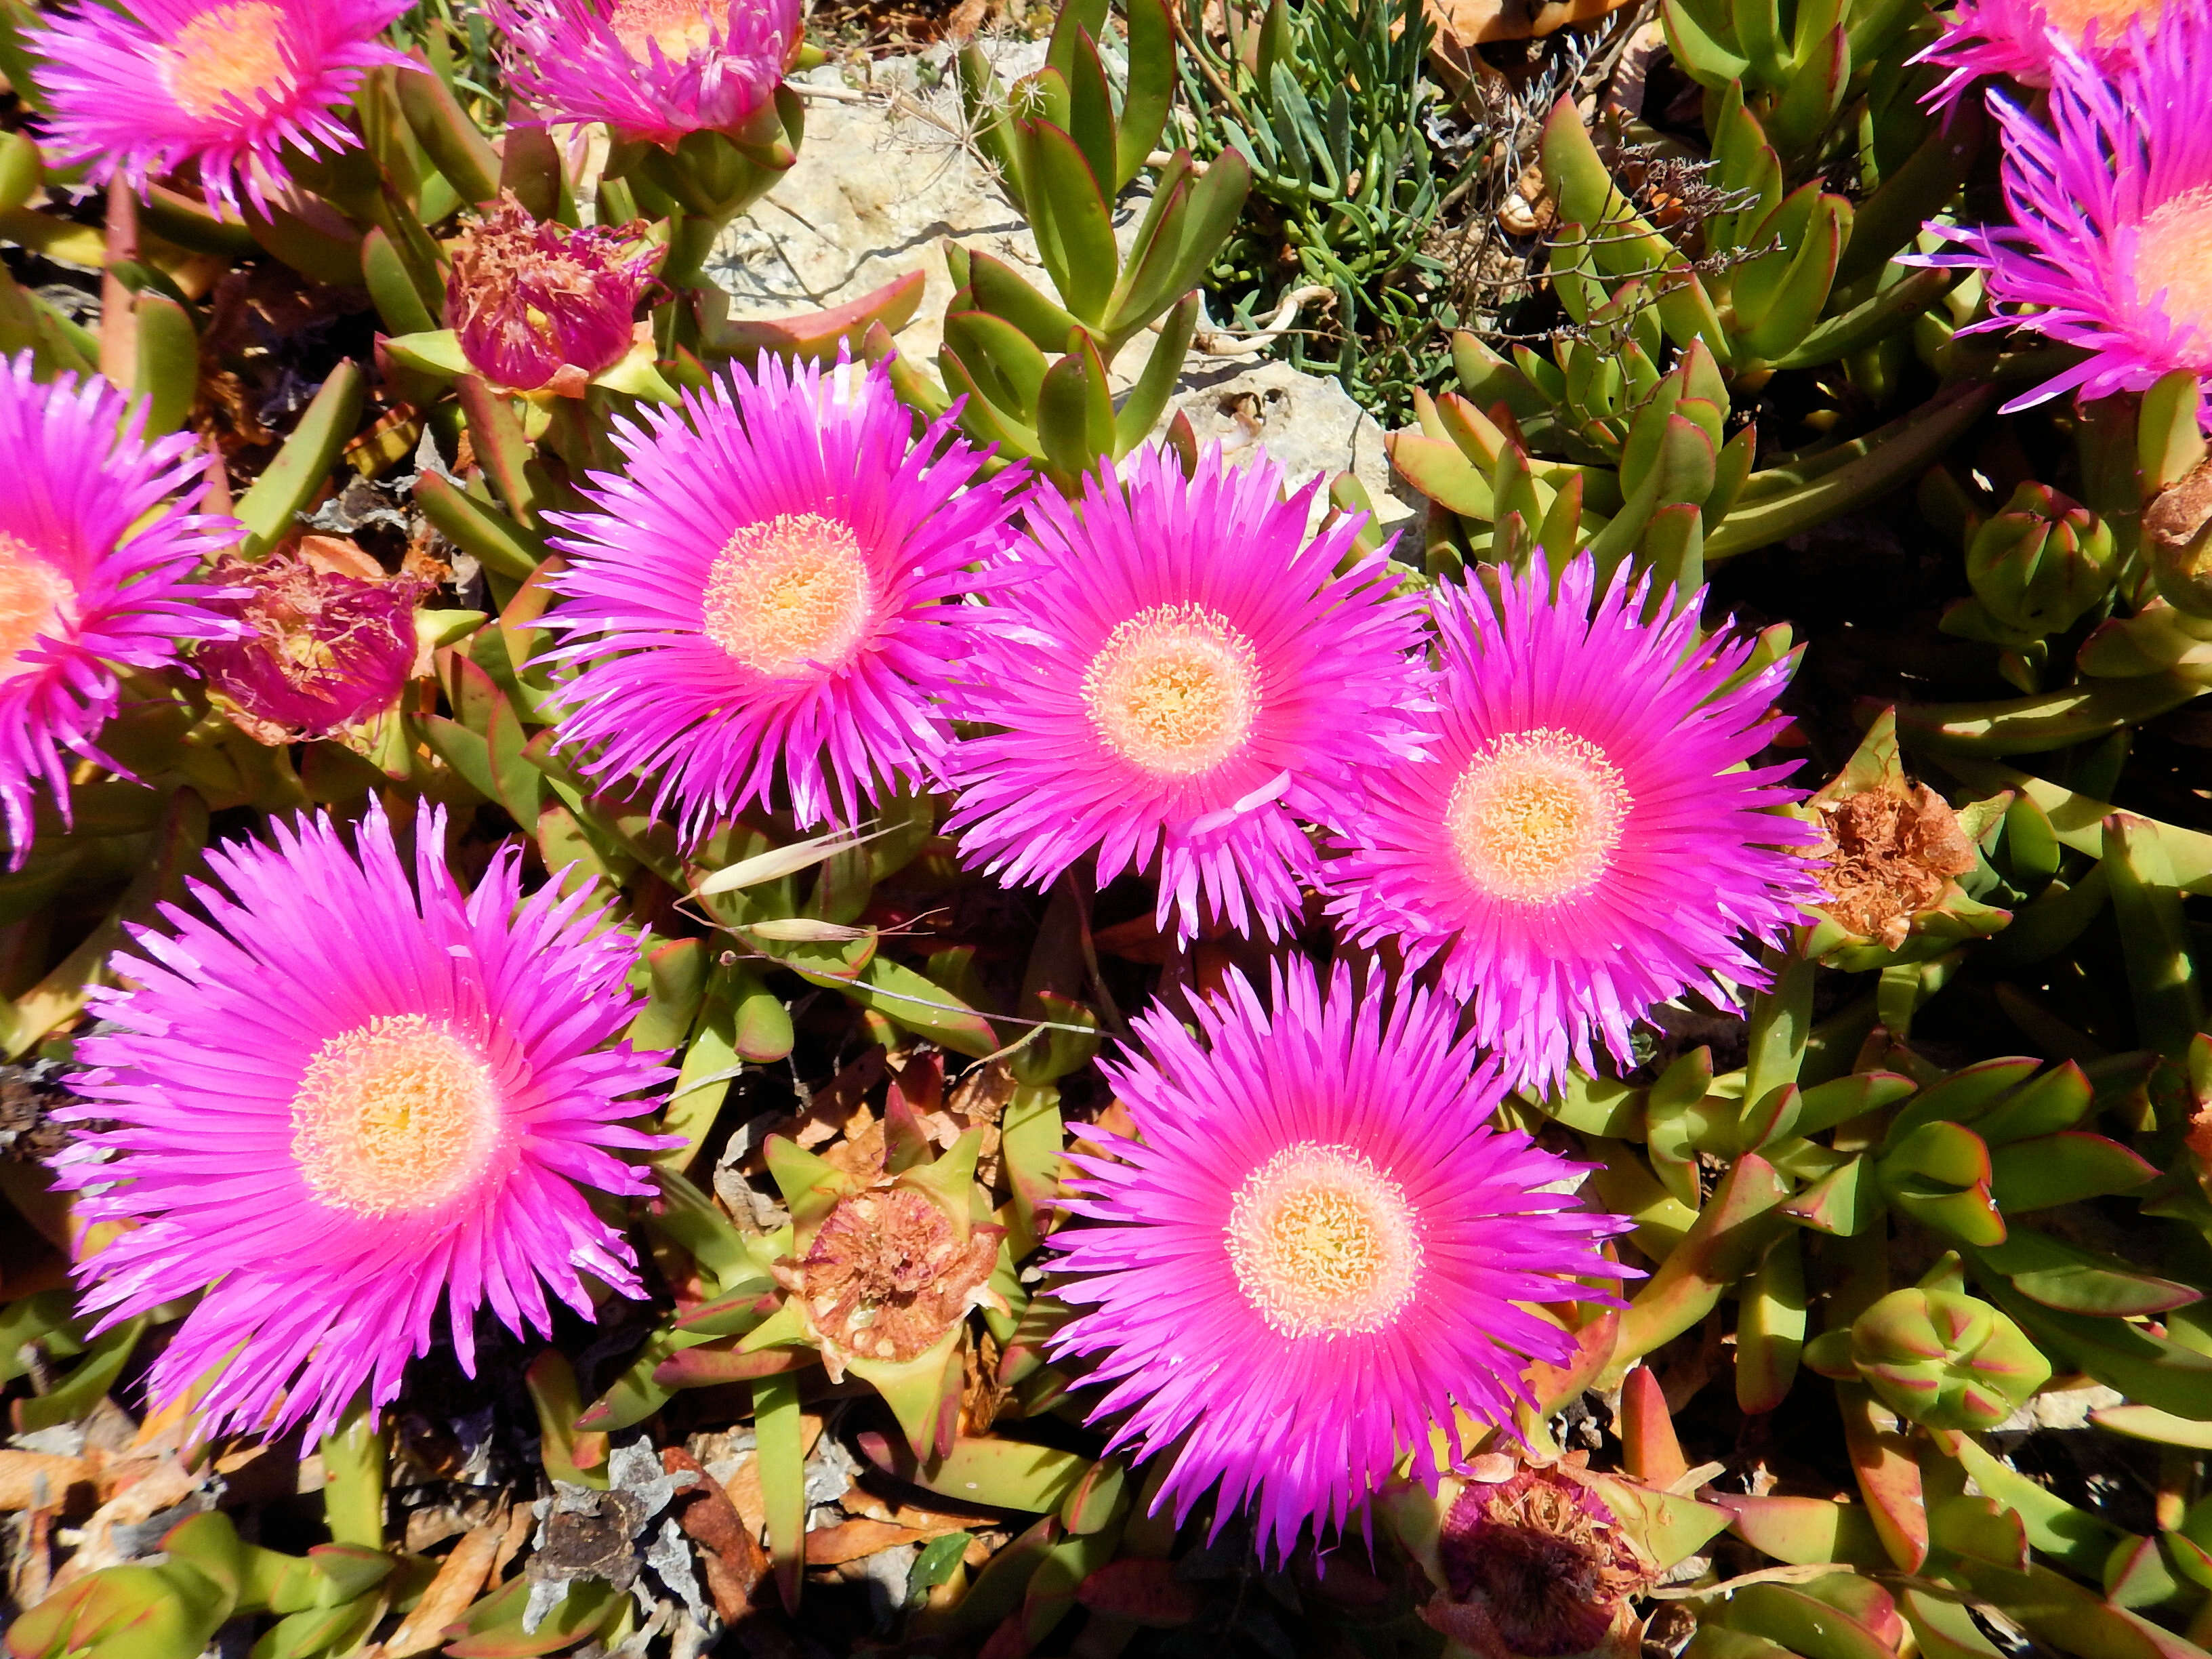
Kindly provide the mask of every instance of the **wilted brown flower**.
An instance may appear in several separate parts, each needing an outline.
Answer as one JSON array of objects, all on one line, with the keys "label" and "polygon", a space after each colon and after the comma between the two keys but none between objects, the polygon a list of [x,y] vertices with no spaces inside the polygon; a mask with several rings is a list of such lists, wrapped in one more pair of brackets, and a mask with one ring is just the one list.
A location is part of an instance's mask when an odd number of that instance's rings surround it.
[{"label": "wilted brown flower", "polygon": [[1427,1624],[1487,1659],[1564,1659],[1581,1655],[1627,1656],[1638,1650],[1637,1623],[1626,1603],[1652,1579],[1649,1568],[1620,1532],[1611,1512],[1586,1486],[1556,1467],[1524,1467],[1504,1482],[1468,1484],[1445,1517],[1437,1547],[1447,1585],[1421,1612]]},{"label": "wilted brown flower", "polygon": [[545,389],[562,395],[580,396],[592,378],[620,362],[633,345],[635,305],[650,282],[662,250],[643,240],[641,225],[578,230],[534,220],[510,193],[504,193],[465,228],[452,246],[446,314],[471,367],[495,383],[518,390]]},{"label": "wilted brown flower", "polygon": [[775,1264],[776,1279],[803,1306],[832,1380],[842,1379],[846,1364],[854,1358],[903,1363],[924,1354],[975,1306],[997,1304],[988,1287],[1005,1229],[993,1224],[970,1225],[963,1235],[934,1198],[911,1187],[886,1182],[845,1197],[824,1218],[803,1256]]},{"label": "wilted brown flower", "polygon": [[1873,788],[1832,802],[1817,803],[1826,841],[1817,854],[1828,860],[1819,878],[1832,901],[1823,908],[1840,925],[1893,951],[1904,943],[1914,916],[1937,905],[1952,878],[1974,869],[1975,853],[1953,809],[1931,787],[1900,784],[1899,789]]},{"label": "wilted brown flower", "polygon": [[352,543],[316,537],[309,545],[280,550],[262,562],[227,558],[216,567],[216,579],[247,596],[220,602],[251,630],[242,638],[203,645],[195,659],[210,683],[236,706],[233,720],[258,741],[273,745],[324,735],[380,713],[392,702],[407,680],[416,653],[413,609],[426,584],[414,576],[389,576]]}]

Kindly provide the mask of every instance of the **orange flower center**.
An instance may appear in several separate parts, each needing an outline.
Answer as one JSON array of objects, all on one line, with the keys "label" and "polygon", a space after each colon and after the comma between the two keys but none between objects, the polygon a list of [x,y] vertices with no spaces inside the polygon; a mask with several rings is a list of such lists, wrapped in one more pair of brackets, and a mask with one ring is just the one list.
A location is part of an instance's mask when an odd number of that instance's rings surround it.
[{"label": "orange flower center", "polygon": [[411,1014],[374,1017],[367,1024],[326,1040],[308,1064],[291,1103],[292,1154],[311,1190],[325,1205],[368,1217],[434,1209],[468,1190],[484,1173],[501,1133],[503,1114],[490,1070],[475,1049],[441,1020]]},{"label": "orange flower center", "polygon": [[715,558],[706,586],[702,623],[706,635],[735,660],[769,678],[787,678],[842,669],[851,660],[872,619],[875,591],[867,562],[850,527],[817,514],[787,514],[738,529]]},{"label": "orange flower center", "polygon": [[650,64],[652,46],[657,45],[664,58],[679,63],[713,46],[718,21],[723,21],[702,0],[617,0],[608,22],[625,51],[637,63]]},{"label": "orange flower center", "polygon": [[2137,303],[2160,312],[2172,322],[2193,330],[2199,355],[2212,351],[2212,187],[2203,186],[2161,204],[2139,226],[2131,274]]},{"label": "orange flower center", "polygon": [[1607,867],[1631,803],[1619,772],[1595,744],[1562,731],[1541,728],[1500,737],[1468,765],[1452,790],[1445,816],[1445,829],[1456,861],[1474,888],[1487,896],[1524,903],[1545,903],[1586,892]]},{"label": "orange flower center", "polygon": [[1399,1186],[1351,1147],[1306,1142],[1287,1147],[1247,1176],[1235,1195],[1225,1237],[1240,1290],[1272,1330],[1286,1337],[1374,1333],[1390,1325],[1413,1297],[1423,1258],[1419,1217]]},{"label": "orange flower center", "polygon": [[2162,0],[2043,0],[2042,9],[2046,22],[2078,44],[2085,40],[2091,25],[2095,24],[2099,43],[2109,46],[2124,35],[2132,23],[2140,18],[2149,27],[2155,28],[2163,9]]},{"label": "orange flower center", "polygon": [[74,586],[64,574],[16,539],[0,534],[0,680],[34,671],[34,665],[22,660],[22,654],[38,638],[57,635],[75,598]]},{"label": "orange flower center", "polygon": [[1093,727],[1115,752],[1156,778],[1188,778],[1209,771],[1235,754],[1245,743],[1261,708],[1261,684],[1255,653],[1249,640],[1218,613],[1192,605],[1153,606],[1127,619],[1116,628],[1087,667],[1082,690]]},{"label": "orange flower center", "polygon": [[287,23],[284,11],[269,0],[235,0],[201,13],[177,31],[166,52],[161,71],[171,96],[188,114],[204,120],[240,105],[257,114],[293,94],[297,80],[282,50],[281,39]]}]

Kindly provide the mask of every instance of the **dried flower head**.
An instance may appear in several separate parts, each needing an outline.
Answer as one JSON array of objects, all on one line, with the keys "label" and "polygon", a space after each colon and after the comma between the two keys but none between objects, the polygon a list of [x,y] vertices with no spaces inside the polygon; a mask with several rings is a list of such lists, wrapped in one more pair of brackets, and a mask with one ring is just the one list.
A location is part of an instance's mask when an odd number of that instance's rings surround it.
[{"label": "dried flower head", "polygon": [[1158,1006],[1132,1022],[1140,1047],[1103,1066],[1137,1137],[1091,1136],[1106,1152],[1078,1153],[1070,1209],[1087,1222],[1054,1236],[1064,1255],[1054,1291],[1079,1311],[1051,1340],[1059,1355],[1091,1358],[1089,1381],[1107,1389],[1090,1416],[1113,1427],[1111,1445],[1171,1460],[1158,1499],[1181,1520],[1204,1493],[1218,1486],[1216,1528],[1249,1501],[1263,1549],[1279,1557],[1307,1530],[1339,1530],[1408,1450],[1431,1491],[1462,1443],[1462,1424],[1494,1425],[1522,1398],[1529,1361],[1563,1362],[1575,1339],[1527,1304],[1611,1299],[1578,1281],[1620,1275],[1599,1247],[1626,1223],[1581,1209],[1569,1194],[1583,1169],[1488,1123],[1502,1083],[1456,1027],[1456,1010],[1423,990],[1380,997],[1339,965],[1325,988],[1301,960],[1271,977],[1269,1011],[1241,975],[1189,1017]]},{"label": "dried flower head", "polygon": [[937,1345],[974,1307],[1000,1304],[986,1289],[1005,1229],[989,1224],[962,1226],[934,1194],[889,1181],[840,1199],[814,1230],[811,1239],[797,1259],[775,1264],[775,1277],[804,1306],[831,1381],[839,1381],[853,1357],[901,1364],[915,1359]]},{"label": "dried flower head", "polygon": [[509,191],[468,222],[451,246],[446,315],[471,368],[493,383],[518,391],[545,390],[580,397],[589,380],[622,361],[635,341],[634,313],[664,250],[642,240],[643,225],[578,229],[533,219]]},{"label": "dried flower head", "polygon": [[1610,1510],[1586,1484],[1557,1466],[1528,1466],[1500,1483],[1468,1482],[1447,1512],[1437,1547],[1447,1584],[1421,1611],[1425,1621],[1484,1659],[1564,1659],[1589,1653],[1627,1659],[1638,1650],[1638,1628],[1627,1602],[1649,1585],[1654,1574],[1622,1533]]},{"label": "dried flower head", "polygon": [[119,702],[118,669],[155,670],[177,665],[183,646],[235,635],[240,625],[207,603],[222,591],[191,580],[200,559],[240,533],[233,520],[184,513],[173,498],[198,482],[202,468],[190,434],[174,434],[148,443],[126,395],[102,380],[64,375],[48,386],[36,380],[28,351],[0,366],[0,810],[13,864],[21,865],[31,845],[33,793],[44,784],[65,818],[69,811],[66,753],[108,762],[94,745],[96,734]]},{"label": "dried flower head", "polygon": [[211,883],[189,882],[193,907],[163,905],[161,927],[138,928],[114,970],[130,988],[93,993],[102,1030],[82,1042],[81,1107],[58,1115],[84,1127],[56,1171],[85,1222],[133,1222],[80,1266],[83,1302],[107,1327],[185,1296],[198,1302],[146,1377],[157,1407],[204,1384],[196,1407],[210,1433],[329,1428],[366,1389],[373,1409],[395,1397],[407,1359],[427,1350],[441,1302],[462,1368],[474,1371],[476,1315],[488,1304],[512,1331],[549,1329],[548,1291],[586,1319],[595,1312],[589,1278],[623,1294],[642,1295],[627,1239],[594,1212],[587,1191],[643,1195],[653,1186],[627,1154],[669,1144],[626,1125],[670,1073],[618,1040],[643,1000],[625,985],[635,945],[586,907],[589,891],[520,893],[520,850],[500,850],[473,893],[462,893],[445,861],[443,811],[424,811],[410,871],[379,806],[349,848],[328,817],[274,825],[271,842],[210,848]]},{"label": "dried flower head", "polygon": [[50,101],[50,123],[59,160],[88,165],[95,182],[118,175],[140,193],[161,175],[196,162],[201,187],[216,213],[238,212],[240,193],[259,209],[291,193],[286,150],[329,155],[359,147],[359,138],[340,115],[367,70],[382,65],[409,67],[410,60],[377,38],[406,8],[406,0],[129,0],[127,6],[89,3],[50,15],[28,38]]},{"label": "dried flower head", "polygon": [[802,37],[803,15],[799,0],[492,0],[492,14],[509,39],[508,76],[549,122],[605,122],[620,139],[650,142],[672,149],[688,133],[702,131],[735,131],[767,110]]},{"label": "dried flower head", "polygon": [[216,578],[240,591],[241,596],[221,602],[222,610],[240,619],[248,631],[244,637],[204,645],[196,659],[212,686],[237,706],[233,719],[258,740],[272,744],[323,736],[390,708],[406,682],[416,654],[414,606],[426,586],[414,576],[389,577],[350,544],[337,544],[353,556],[319,549],[286,549],[259,562],[228,557],[216,567]]},{"label": "dried flower head", "polygon": [[1977,856],[1953,809],[1927,784],[1863,791],[1818,806],[1825,839],[1816,854],[1826,861],[1819,878],[1828,898],[1820,908],[1849,931],[1893,950],[1903,944],[1915,916],[1936,906],[1954,878],[1974,869]]},{"label": "dried flower head", "polygon": [[1698,623],[1702,592],[1670,614],[1644,620],[1645,589],[1622,573],[1599,589],[1593,560],[1583,554],[1559,575],[1556,599],[1540,559],[1525,576],[1500,571],[1496,598],[1474,587],[1440,587],[1433,610],[1442,644],[1441,718],[1425,758],[1376,775],[1350,856],[1331,866],[1335,911],[1364,942],[1395,938],[1411,964],[1438,959],[1444,994],[1470,1002],[1474,1031],[1518,1083],[1547,1087],[1599,1046],[1630,1064],[1630,1024],[1656,1004],[1698,988],[1723,998],[1762,977],[1753,945],[1780,938],[1818,890],[1796,847],[1812,832],[1774,811],[1799,797],[1776,786],[1790,767],[1744,768],[1779,721],[1771,706],[1790,669],[1787,662],[1752,669],[1753,641],[1705,635]]}]

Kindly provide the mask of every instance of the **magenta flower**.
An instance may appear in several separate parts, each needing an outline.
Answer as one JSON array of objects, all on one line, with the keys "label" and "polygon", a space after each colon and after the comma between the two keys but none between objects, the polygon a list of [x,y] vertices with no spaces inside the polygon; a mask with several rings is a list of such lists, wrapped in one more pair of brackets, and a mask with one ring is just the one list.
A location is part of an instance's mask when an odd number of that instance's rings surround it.
[{"label": "magenta flower", "polygon": [[242,597],[220,602],[219,609],[243,622],[245,637],[203,645],[195,659],[212,686],[234,702],[254,736],[271,744],[323,736],[392,708],[409,677],[416,654],[415,605],[426,586],[415,578],[354,575],[319,568],[295,552],[284,552],[259,563],[227,558],[216,576],[237,588]]},{"label": "magenta flower", "polygon": [[177,663],[182,646],[234,635],[238,625],[204,604],[218,592],[190,580],[202,557],[241,532],[232,520],[184,513],[167,498],[198,483],[203,467],[189,434],[143,441],[143,415],[130,415],[128,397],[103,380],[66,376],[41,386],[27,351],[0,369],[0,809],[15,866],[30,848],[32,795],[43,782],[66,818],[69,805],[66,750],[118,769],[93,744],[119,702],[118,668],[157,670]]},{"label": "magenta flower", "polygon": [[1572,1060],[1589,1066],[1595,1041],[1627,1066],[1631,1024],[1655,1005],[1695,989],[1731,1000],[1730,986],[1764,982],[1752,943],[1778,939],[1820,894],[1797,847],[1814,832],[1777,811],[1802,796],[1775,785],[1789,766],[1731,770],[1761,750],[1780,718],[1770,707],[1790,670],[1786,660],[1745,676],[1752,641],[1705,638],[1698,624],[1702,591],[1670,617],[1641,620],[1644,589],[1618,575],[1597,593],[1594,562],[1584,553],[1562,573],[1555,602],[1540,560],[1528,576],[1498,572],[1498,598],[1452,586],[1437,591],[1435,614],[1443,651],[1439,723],[1426,759],[1376,776],[1369,811],[1353,826],[1354,852],[1330,867],[1339,895],[1330,908],[1364,943],[1395,938],[1410,968],[1438,958],[1443,994],[1470,1004],[1473,1032],[1516,1085],[1549,1086]]},{"label": "magenta flower", "polygon": [[579,396],[591,378],[622,361],[634,343],[634,314],[663,250],[642,243],[637,228],[578,229],[533,220],[510,192],[464,228],[453,246],[447,289],[447,317],[471,368],[494,383],[521,392],[545,388]]},{"label": "magenta flower", "polygon": [[1930,102],[1949,106],[1983,76],[2002,76],[2029,88],[2050,87],[2057,58],[2069,49],[2110,74],[2133,62],[2139,42],[2133,36],[2156,32],[2164,24],[2165,0],[1958,0],[1948,15],[1938,14],[1943,33],[1916,59],[1949,66],[1951,70],[1931,95]]},{"label": "magenta flower", "polygon": [[1274,934],[1300,910],[1300,883],[1316,880],[1320,865],[1299,819],[1340,826],[1358,811],[1360,770],[1413,752],[1408,689],[1422,678],[1408,653],[1419,644],[1418,606],[1392,596],[1391,568],[1379,554],[1337,575],[1358,526],[1347,519],[1309,541],[1304,534],[1313,487],[1282,501],[1283,472],[1263,457],[1237,469],[1210,447],[1190,479],[1164,449],[1141,451],[1126,464],[1127,483],[1092,476],[1079,504],[1042,494],[1028,512],[1030,537],[1009,557],[997,609],[1012,624],[986,643],[962,713],[998,731],[963,744],[956,757],[962,793],[949,825],[968,860],[1011,884],[1044,886],[1092,852],[1101,886],[1126,869],[1158,874],[1158,921],[1194,936],[1204,916]]},{"label": "magenta flower", "polygon": [[510,38],[509,77],[550,123],[605,121],[623,140],[650,142],[671,149],[690,131],[738,130],[769,106],[803,34],[799,0],[491,0],[492,15]]},{"label": "magenta flower", "polygon": [[1585,1211],[1561,1190],[1587,1168],[1536,1148],[1524,1133],[1487,1127],[1502,1084],[1455,1026],[1456,1010],[1423,990],[1385,1000],[1337,966],[1324,993],[1301,960],[1271,978],[1272,1015],[1242,976],[1195,1009],[1196,1036],[1163,1007],[1133,1021],[1143,1050],[1104,1065],[1139,1139],[1097,1139],[1113,1155],[1071,1154],[1081,1172],[1069,1208],[1089,1222],[1061,1232],[1059,1297],[1082,1310],[1052,1340],[1059,1355],[1097,1357],[1090,1381],[1111,1386],[1091,1419],[1115,1421],[1112,1445],[1174,1459],[1158,1498],[1181,1519],[1218,1483],[1217,1530],[1234,1510],[1255,1500],[1258,1536],[1279,1558],[1310,1522],[1317,1533],[1338,1528],[1409,1450],[1432,1490],[1441,1472],[1431,1431],[1465,1453],[1455,1405],[1482,1425],[1502,1421],[1525,1391],[1528,1363],[1564,1361],[1573,1339],[1525,1304],[1613,1299],[1577,1281],[1620,1275],[1599,1247],[1627,1223]]},{"label": "magenta flower", "polygon": [[2002,94],[1990,97],[2004,136],[2002,183],[2012,223],[1950,233],[1970,251],[1929,259],[1981,268],[1995,316],[1971,326],[1973,331],[2019,326],[2085,349],[2086,359],[2003,406],[2013,410],[2074,389],[2090,399],[2145,388],[2177,368],[2212,378],[2212,265],[2202,256],[2212,244],[2212,133],[2203,116],[2212,102],[2212,25],[2201,15],[2176,13],[2154,37],[2135,36],[2136,61],[2111,71],[2066,49],[2054,57],[2047,125]]},{"label": "magenta flower", "polygon": [[133,929],[137,950],[114,961],[133,988],[94,994],[105,1029],[80,1045],[92,1069],[72,1084],[85,1103],[60,1115],[89,1125],[56,1166],[83,1221],[135,1221],[79,1267],[85,1302],[108,1326],[183,1296],[200,1298],[146,1379],[157,1406],[213,1376],[196,1408],[209,1434],[327,1428],[366,1389],[375,1408],[396,1396],[406,1360],[426,1351],[441,1300],[463,1369],[474,1372],[476,1313],[488,1304],[515,1334],[550,1328],[548,1292],[590,1318],[590,1277],[624,1295],[642,1295],[628,1241],[594,1212],[586,1188],[629,1196],[653,1189],[625,1153],[667,1144],[623,1124],[671,1074],[655,1058],[612,1046],[641,1001],[624,986],[634,943],[551,885],[520,899],[517,848],[501,849],[473,895],[460,891],[443,860],[443,812],[431,806],[419,821],[411,877],[380,808],[372,809],[349,852],[327,816],[275,828],[274,841],[211,849],[212,884],[190,883],[196,907],[162,906],[165,927]]},{"label": "magenta flower", "polygon": [[966,568],[998,554],[1024,484],[1018,472],[978,482],[983,456],[940,420],[918,440],[884,368],[789,367],[763,356],[756,377],[738,366],[674,408],[647,409],[642,428],[617,422],[623,472],[594,477],[593,512],[550,517],[568,534],[554,543],[570,562],[550,583],[565,599],[545,623],[570,638],[546,659],[581,669],[560,689],[562,737],[593,776],[658,774],[656,809],[673,802],[690,838],[776,792],[803,824],[854,821],[893,776],[926,786],[936,781],[950,741],[949,718],[936,697],[974,647],[981,611],[958,601],[979,585]]},{"label": "magenta flower", "polygon": [[315,156],[357,148],[360,139],[340,115],[368,69],[410,62],[376,38],[406,7],[406,0],[131,0],[124,10],[88,0],[72,10],[51,15],[28,39],[52,104],[48,124],[60,161],[88,164],[97,183],[118,174],[142,194],[152,180],[196,161],[205,198],[218,214],[238,211],[240,191],[258,209],[289,193],[291,184],[283,154],[289,146]]}]

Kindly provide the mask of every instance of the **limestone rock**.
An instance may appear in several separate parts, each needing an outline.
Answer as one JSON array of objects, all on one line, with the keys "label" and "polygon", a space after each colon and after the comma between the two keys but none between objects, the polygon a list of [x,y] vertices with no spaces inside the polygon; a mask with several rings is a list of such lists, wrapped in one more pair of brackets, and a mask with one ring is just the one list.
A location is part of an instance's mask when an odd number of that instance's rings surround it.
[{"label": "limestone rock", "polygon": [[[958,100],[944,50],[875,64],[871,88],[853,88],[833,64],[796,78],[808,99],[807,127],[797,163],[769,196],[730,227],[708,264],[711,275],[738,300],[738,313],[768,318],[803,314],[857,298],[916,269],[926,274],[925,294],[915,319],[896,337],[903,354],[933,365],[951,283],[943,252],[948,238],[1004,259],[1050,292],[1026,225],[980,158],[962,140]],[[1419,498],[1395,495],[1380,426],[1334,381],[1301,374],[1279,360],[1213,357],[1193,352],[1170,406],[1187,414],[1201,443],[1217,440],[1232,454],[1262,441],[1296,484],[1349,469],[1364,483],[1386,527],[1405,526]],[[1000,79],[1010,82],[1042,62],[1042,42],[1017,42],[994,47]],[[1111,368],[1117,393],[1133,381],[1155,338],[1147,331],[1131,342]],[[1141,189],[1125,193],[1115,218],[1126,246],[1145,207]]]}]

